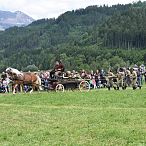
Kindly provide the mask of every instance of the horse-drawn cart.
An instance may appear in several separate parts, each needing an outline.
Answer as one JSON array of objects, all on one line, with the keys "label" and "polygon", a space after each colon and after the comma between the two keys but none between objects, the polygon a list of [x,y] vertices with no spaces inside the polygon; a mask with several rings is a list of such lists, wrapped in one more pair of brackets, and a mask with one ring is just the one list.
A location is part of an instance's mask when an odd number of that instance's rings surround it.
[{"label": "horse-drawn cart", "polygon": [[55,90],[56,92],[60,91],[64,92],[64,90],[68,90],[71,89],[71,90],[75,89],[79,89],[81,91],[89,91],[90,89],[90,85],[88,80],[80,79],[68,78],[66,79],[62,78],[60,79],[48,79],[48,83],[46,87],[45,85],[45,89],[48,89],[48,91],[51,90]]}]

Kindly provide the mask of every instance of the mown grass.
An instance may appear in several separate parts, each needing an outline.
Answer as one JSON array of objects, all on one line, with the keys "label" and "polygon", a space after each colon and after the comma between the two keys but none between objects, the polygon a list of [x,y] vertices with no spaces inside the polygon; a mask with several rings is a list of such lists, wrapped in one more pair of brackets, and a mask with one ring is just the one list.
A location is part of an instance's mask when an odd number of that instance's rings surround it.
[{"label": "mown grass", "polygon": [[119,146],[146,146],[146,89],[132,91],[134,90],[129,89],[125,91],[116,91],[98,90],[85,93],[77,92],[79,91],[60,93],[51,92],[49,93],[45,92],[41,93],[25,94],[18,94],[14,95],[10,94],[0,94],[0,145],[5,146],[15,146],[19,145],[38,146],[62,146],[66,145],[73,146]]}]

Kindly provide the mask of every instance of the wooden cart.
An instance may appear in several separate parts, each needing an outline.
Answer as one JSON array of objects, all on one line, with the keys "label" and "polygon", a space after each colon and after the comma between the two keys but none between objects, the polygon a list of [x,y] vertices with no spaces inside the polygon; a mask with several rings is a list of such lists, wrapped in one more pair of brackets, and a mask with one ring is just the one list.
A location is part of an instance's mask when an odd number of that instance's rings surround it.
[{"label": "wooden cart", "polygon": [[90,85],[88,80],[81,79],[77,79],[69,78],[71,79],[67,78],[69,79],[48,79],[48,90],[55,90],[57,92],[59,91],[64,92],[66,90],[72,89],[70,90],[78,89],[82,92],[83,91],[89,91],[90,89]]}]

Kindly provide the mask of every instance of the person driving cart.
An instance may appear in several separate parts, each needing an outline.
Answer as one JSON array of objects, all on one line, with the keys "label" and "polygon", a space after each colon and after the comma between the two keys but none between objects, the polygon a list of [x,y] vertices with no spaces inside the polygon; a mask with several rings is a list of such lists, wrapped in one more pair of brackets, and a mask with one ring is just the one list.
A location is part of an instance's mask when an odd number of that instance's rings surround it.
[{"label": "person driving cart", "polygon": [[56,61],[54,68],[50,73],[50,77],[52,78],[62,76],[60,75],[64,72],[65,68],[62,62],[60,61]]}]

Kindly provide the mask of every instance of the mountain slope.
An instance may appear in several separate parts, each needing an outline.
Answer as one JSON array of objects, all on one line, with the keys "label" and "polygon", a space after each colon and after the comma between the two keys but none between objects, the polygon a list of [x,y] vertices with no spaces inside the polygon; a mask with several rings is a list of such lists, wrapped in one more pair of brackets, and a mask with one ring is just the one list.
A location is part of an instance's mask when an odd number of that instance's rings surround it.
[{"label": "mountain slope", "polygon": [[35,20],[24,13],[20,11],[13,12],[5,11],[1,11],[0,9],[0,28],[2,29],[6,29],[10,27],[17,26],[25,26],[33,22]]},{"label": "mountain slope", "polygon": [[115,5],[110,7],[106,6],[99,7],[97,6],[91,6],[86,8],[73,11],[69,11],[61,15],[56,19],[44,19],[36,21],[25,27],[15,27],[7,29],[0,33],[0,58],[2,58],[0,61],[0,70],[4,70],[7,66],[11,66],[23,70],[27,66],[31,64],[35,64],[39,69],[47,69],[52,67],[55,59],[62,59],[67,69],[74,69],[79,70],[83,68],[90,70],[90,69],[103,68],[107,69],[111,66],[115,69],[120,66],[128,66],[136,63],[140,64],[146,62],[146,52],[145,54],[146,45],[145,41],[146,31],[141,30],[145,30],[146,10],[146,3],[139,2],[131,4],[123,5]]}]

